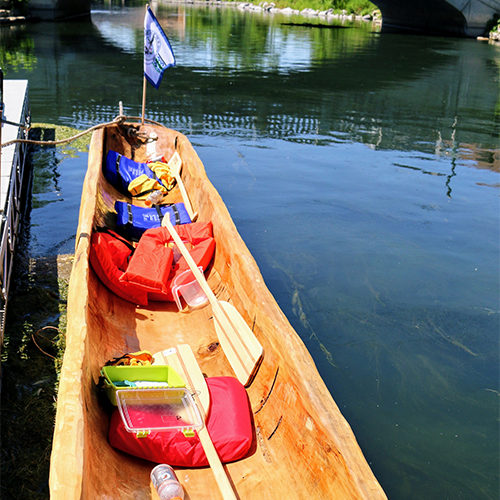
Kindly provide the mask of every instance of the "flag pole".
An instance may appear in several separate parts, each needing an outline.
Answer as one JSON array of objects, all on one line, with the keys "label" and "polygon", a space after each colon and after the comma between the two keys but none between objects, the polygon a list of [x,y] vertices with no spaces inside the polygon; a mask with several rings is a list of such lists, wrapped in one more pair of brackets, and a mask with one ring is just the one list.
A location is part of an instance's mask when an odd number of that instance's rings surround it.
[{"label": "flag pole", "polygon": [[143,88],[142,107],[142,119],[141,124],[144,125],[145,117],[145,113],[146,95],[146,91],[147,81],[145,76],[144,75],[143,82]]},{"label": "flag pole", "polygon": [[[146,94],[146,90],[147,82],[145,74],[144,73],[143,80],[143,88],[142,107],[142,116],[141,125],[144,125],[145,118],[145,114]],[[148,4],[146,4],[145,9],[145,14],[147,15],[148,8]]]}]

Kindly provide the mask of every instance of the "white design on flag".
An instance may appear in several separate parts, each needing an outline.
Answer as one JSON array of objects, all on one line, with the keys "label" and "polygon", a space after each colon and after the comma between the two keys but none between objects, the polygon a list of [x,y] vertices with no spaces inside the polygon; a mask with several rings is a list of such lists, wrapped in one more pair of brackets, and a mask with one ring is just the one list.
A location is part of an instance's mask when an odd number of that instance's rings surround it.
[{"label": "white design on flag", "polygon": [[148,5],[144,21],[144,76],[157,90],[162,80],[163,73],[167,68],[175,65],[175,58],[168,39]]}]

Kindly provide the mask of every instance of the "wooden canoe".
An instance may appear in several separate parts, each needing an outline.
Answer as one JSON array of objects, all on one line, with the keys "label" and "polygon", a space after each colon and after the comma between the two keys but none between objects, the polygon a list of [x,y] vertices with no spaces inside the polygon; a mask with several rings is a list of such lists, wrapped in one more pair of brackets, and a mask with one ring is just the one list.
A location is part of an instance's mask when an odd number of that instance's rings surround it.
[{"label": "wooden canoe", "polygon": [[[237,497],[241,499],[382,499],[387,498],[368,465],[351,430],[321,378],[309,353],[268,290],[253,258],[240,236],[220,196],[207,178],[203,164],[185,135],[156,124],[146,124],[137,126],[149,134],[152,130],[158,135],[157,148],[168,159],[177,151],[182,158],[182,178],[199,221],[212,220],[216,242],[215,257],[207,279],[218,300],[230,301],[250,327],[263,347],[264,357],[247,391],[252,410],[255,430],[255,445],[248,457],[224,466]],[[124,133],[122,127],[112,125],[94,132],[90,146],[88,170],[84,182],[76,241],[75,257],[69,288],[67,338],[59,389],[49,482],[52,499],[68,500],[85,499],[151,499],[150,473],[155,464],[117,451],[108,444],[109,415],[104,409],[96,386],[101,368],[107,360],[125,353],[146,350],[154,353],[179,344],[189,344],[202,370],[207,376],[234,375],[216,335],[212,311],[209,306],[184,313],[179,312],[174,303],[155,302],[146,307],[138,307],[116,296],[101,283],[89,264],[90,237],[95,227],[109,224],[114,202],[119,196],[104,178],[101,168],[107,150],[112,149],[138,161],[146,161],[145,146],[141,146]],[[178,476],[190,500],[217,499],[222,497],[210,468],[180,469]],[[168,202],[181,201],[181,193],[177,187],[168,194]]]}]

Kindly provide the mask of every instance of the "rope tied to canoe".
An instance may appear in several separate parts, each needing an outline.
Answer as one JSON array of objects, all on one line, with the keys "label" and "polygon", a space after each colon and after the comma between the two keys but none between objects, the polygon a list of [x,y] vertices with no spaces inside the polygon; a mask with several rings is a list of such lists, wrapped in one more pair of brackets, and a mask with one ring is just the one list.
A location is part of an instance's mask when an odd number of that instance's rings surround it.
[{"label": "rope tied to canoe", "polygon": [[[96,125],[69,138],[57,140],[46,141],[42,141],[27,139],[15,139],[1,144],[0,147],[3,148],[13,144],[30,144],[44,146],[52,146],[59,145],[71,142],[85,135],[101,128],[104,128],[113,125],[121,125],[128,120],[134,120],[141,119],[138,117],[130,117],[123,115],[117,115],[112,121]],[[147,121],[154,124],[163,126],[163,125],[152,120],[144,119]],[[137,136],[141,135],[132,128]]]}]

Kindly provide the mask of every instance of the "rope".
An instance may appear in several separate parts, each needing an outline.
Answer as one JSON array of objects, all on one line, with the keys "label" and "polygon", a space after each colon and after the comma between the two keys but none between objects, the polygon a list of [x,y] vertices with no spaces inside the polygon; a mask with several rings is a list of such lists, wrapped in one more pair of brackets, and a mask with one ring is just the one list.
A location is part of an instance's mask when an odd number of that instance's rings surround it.
[{"label": "rope", "polygon": [[[19,143],[41,145],[46,145],[51,146],[58,145],[70,142],[82,136],[99,129],[102,128],[117,124],[120,125],[127,120],[140,120],[143,118],[137,117],[129,117],[122,115],[118,115],[113,121],[96,125],[72,137],[55,141],[39,141],[27,139],[17,139],[4,143],[0,145],[1,148],[14,144]],[[153,120],[145,119],[147,122],[158,125],[163,126],[163,125]]]},{"label": "rope", "polygon": [[49,354],[42,349],[37,343],[35,339],[35,335],[37,335],[46,340],[48,340],[54,344],[56,343],[52,340],[39,334],[43,330],[49,329],[53,329],[56,330],[59,334],[61,333],[59,329],[55,327],[51,326],[46,326],[37,331],[35,334],[32,334],[32,339],[37,348],[45,355],[50,357],[55,360],[56,358],[50,354]]}]

